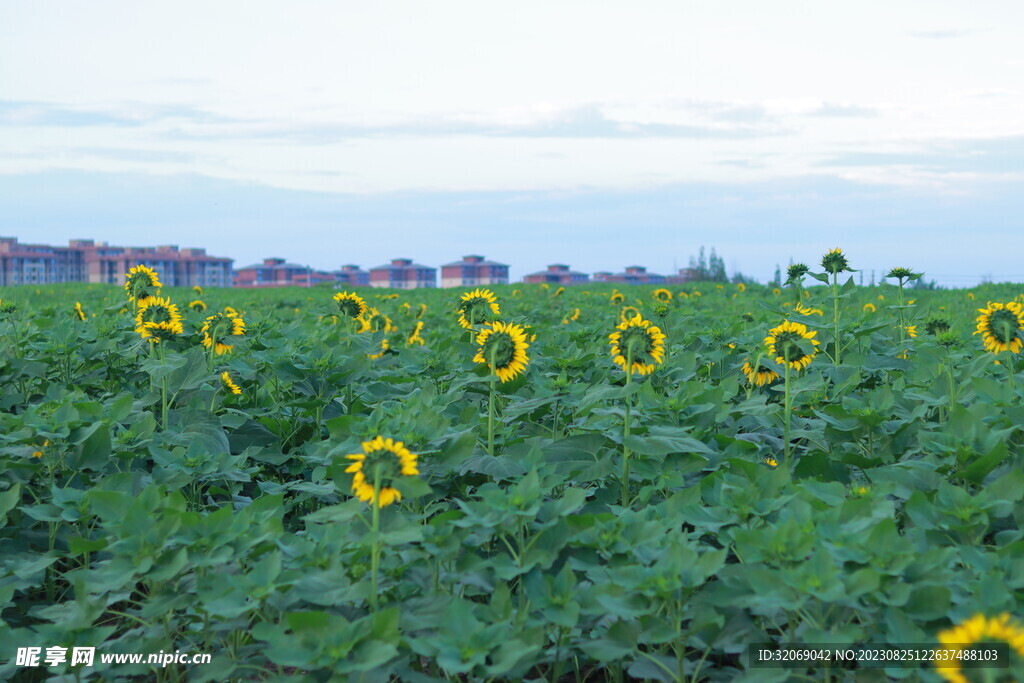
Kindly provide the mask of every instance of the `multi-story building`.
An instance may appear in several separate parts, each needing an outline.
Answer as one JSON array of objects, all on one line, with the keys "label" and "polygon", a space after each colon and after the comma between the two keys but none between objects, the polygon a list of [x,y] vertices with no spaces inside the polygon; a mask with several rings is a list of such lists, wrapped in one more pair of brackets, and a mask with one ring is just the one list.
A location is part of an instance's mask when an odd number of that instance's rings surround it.
[{"label": "multi-story building", "polygon": [[236,287],[250,288],[292,286],[307,286],[321,282],[331,282],[334,278],[332,274],[320,271],[314,271],[308,266],[286,262],[284,258],[265,258],[262,263],[250,265],[236,270],[234,274],[234,283]]},{"label": "multi-story building", "polygon": [[663,284],[668,280],[665,276],[647,272],[646,268],[642,266],[635,265],[626,267],[624,272],[620,273],[600,272],[594,274],[594,282],[611,282],[625,284]]},{"label": "multi-story building", "polygon": [[68,247],[21,244],[14,238],[0,238],[0,285],[35,284],[66,282],[81,282],[122,284],[129,269],[137,265],[145,265],[157,271],[164,286],[198,286],[231,287],[231,277],[232,259],[208,256],[204,249],[180,249],[174,245],[151,247],[117,247],[91,240],[71,240]]},{"label": "multi-story building", "polygon": [[370,287],[383,288],[413,289],[418,288],[437,288],[437,269],[420,264],[414,263],[409,259],[400,258],[391,260],[390,264],[386,264],[370,269],[369,274]]},{"label": "multi-story building", "polygon": [[589,275],[579,272],[571,271],[568,265],[562,264],[552,264],[547,266],[547,270],[529,274],[524,277],[523,281],[527,283],[547,283],[564,285],[568,285],[585,283],[589,281]]},{"label": "multi-story building", "polygon": [[369,273],[361,269],[358,265],[351,264],[347,264],[342,266],[340,270],[334,272],[335,277],[338,284],[354,287],[361,286],[367,286],[370,284]]},{"label": "multi-story building", "polygon": [[679,284],[700,281],[701,277],[700,271],[696,268],[690,267],[679,269],[678,274],[669,276],[665,279],[668,283]]},{"label": "multi-story building", "polygon": [[468,255],[463,257],[461,261],[452,262],[441,266],[441,287],[471,286],[503,284],[509,284],[509,265],[486,260],[481,255]]}]

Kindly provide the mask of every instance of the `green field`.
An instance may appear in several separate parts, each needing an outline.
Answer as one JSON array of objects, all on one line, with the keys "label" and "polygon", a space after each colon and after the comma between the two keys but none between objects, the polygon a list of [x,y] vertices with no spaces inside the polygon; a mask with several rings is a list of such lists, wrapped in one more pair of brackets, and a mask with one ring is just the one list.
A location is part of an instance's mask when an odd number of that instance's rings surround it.
[{"label": "green field", "polygon": [[[754,669],[747,655],[749,645],[776,643],[935,647],[942,632],[975,620],[945,642],[1010,641],[1010,669],[962,669],[967,681],[995,681],[1024,676],[1024,629],[998,616],[1024,617],[1024,376],[1019,355],[985,351],[976,320],[987,302],[1024,302],[1024,285],[984,285],[969,291],[859,286],[843,272],[832,286],[807,276],[804,288],[698,283],[670,286],[671,301],[657,302],[651,286],[493,286],[502,321],[523,326],[528,346],[525,370],[499,382],[476,353],[505,354],[498,331],[485,351],[457,319],[461,290],[358,290],[381,315],[355,322],[338,310],[333,289],[163,290],[183,314],[182,332],[155,344],[140,336],[124,287],[82,284],[0,290],[0,678],[82,680],[623,681],[943,680],[933,665],[850,670],[815,665]],[[663,362],[632,346],[652,371],[627,375],[609,351],[626,305],[665,334]],[[17,666],[18,647],[97,647],[94,666]],[[788,371],[766,351],[765,337],[788,318],[816,334],[787,350],[811,362]],[[227,307],[244,321],[244,334],[222,338],[233,349],[219,355],[201,344],[203,320]],[[208,665],[102,664],[98,654],[175,652],[211,654]],[[377,436],[399,440],[417,460],[411,469],[373,447],[364,461],[348,458]],[[762,367],[765,385],[748,382],[743,364]],[[408,342],[420,322],[422,343]]]}]

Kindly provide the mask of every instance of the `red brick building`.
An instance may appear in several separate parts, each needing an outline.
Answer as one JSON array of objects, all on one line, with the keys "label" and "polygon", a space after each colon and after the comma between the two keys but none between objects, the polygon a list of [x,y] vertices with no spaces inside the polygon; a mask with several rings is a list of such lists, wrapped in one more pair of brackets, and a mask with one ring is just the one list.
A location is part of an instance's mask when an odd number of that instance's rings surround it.
[{"label": "red brick building", "polygon": [[508,284],[509,280],[509,265],[486,260],[481,255],[466,255],[459,261],[441,265],[441,287],[448,287]]},{"label": "red brick building", "polygon": [[610,282],[624,284],[664,284],[667,280],[666,276],[647,272],[646,268],[642,266],[635,265],[626,267],[624,272],[618,273],[602,272],[594,274],[594,282]]},{"label": "red brick building", "polygon": [[350,264],[342,266],[340,270],[334,272],[338,284],[352,287],[365,286],[369,286],[369,272],[362,270],[358,265]]},{"label": "red brick building", "polygon": [[370,269],[369,274],[370,287],[383,288],[410,289],[421,288],[437,288],[437,269],[412,262],[411,259],[400,258],[391,260],[390,264],[386,264]]},{"label": "red brick building", "polygon": [[216,287],[230,287],[233,259],[209,256],[204,249],[191,248],[179,249],[175,244],[152,247],[119,247],[91,240],[72,240],[67,247],[33,244],[20,244],[16,238],[0,238],[0,286],[76,282],[123,284],[128,270],[137,265],[145,265],[157,271],[163,285],[171,287],[209,286]]},{"label": "red brick building", "polygon": [[524,277],[523,281],[527,283],[545,283],[564,285],[582,284],[589,281],[589,275],[579,272],[571,271],[569,266],[564,264],[553,264],[547,266],[547,270],[529,274]]},{"label": "red brick building", "polygon": [[678,270],[678,274],[669,276],[665,279],[668,283],[677,284],[681,284],[699,281],[701,280],[700,271],[696,268],[683,268]]},{"label": "red brick building", "polygon": [[322,283],[331,283],[336,281],[336,274],[314,270],[308,266],[286,262],[283,258],[267,258],[260,264],[250,265],[235,271],[234,282],[236,287],[251,288],[289,286],[310,286]]}]

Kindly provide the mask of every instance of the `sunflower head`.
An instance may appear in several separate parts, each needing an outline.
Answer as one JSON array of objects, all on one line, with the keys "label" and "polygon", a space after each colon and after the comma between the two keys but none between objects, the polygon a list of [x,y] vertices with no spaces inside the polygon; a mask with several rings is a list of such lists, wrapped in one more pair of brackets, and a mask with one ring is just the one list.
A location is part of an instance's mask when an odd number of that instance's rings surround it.
[{"label": "sunflower head", "polygon": [[[1017,658],[1024,657],[1024,625],[1011,618],[1009,614],[1005,612],[996,616],[988,617],[980,612],[947,630],[940,631],[937,635],[938,644],[946,649],[960,651],[988,643],[1006,643]],[[959,683],[968,681],[962,670],[963,657],[951,656],[935,663],[937,671],[945,680]]]},{"label": "sunflower head", "polygon": [[667,289],[663,288],[659,288],[654,290],[651,294],[652,298],[656,301],[660,302],[665,303],[671,302],[673,296],[671,292]]},{"label": "sunflower head", "polygon": [[760,359],[752,363],[748,358],[744,363],[741,370],[751,385],[759,387],[767,385],[778,379],[779,375],[773,370],[763,364]]},{"label": "sunflower head", "polygon": [[334,295],[333,299],[336,303],[341,314],[346,317],[352,319],[356,319],[365,315],[368,310],[368,306],[363,298],[354,293],[346,292],[339,292]]},{"label": "sunflower head", "polygon": [[13,314],[17,310],[17,306],[12,302],[8,301],[6,302],[2,299],[0,299],[0,315],[8,316]]},{"label": "sunflower head", "polygon": [[155,270],[143,265],[137,265],[129,270],[126,275],[125,290],[130,301],[140,301],[146,298],[159,296],[162,285]]},{"label": "sunflower head", "polygon": [[387,337],[381,338],[381,344],[379,352],[368,354],[367,353],[367,357],[374,360],[382,358],[388,351],[390,347],[390,343]]},{"label": "sunflower head", "polygon": [[196,299],[189,303],[189,308],[197,312],[204,312],[207,310],[207,306],[202,300]]},{"label": "sunflower head", "polygon": [[402,499],[401,493],[393,484],[402,477],[419,475],[417,456],[409,451],[402,442],[378,436],[373,439],[362,443],[362,453],[350,454],[345,457],[353,462],[345,469],[347,473],[353,474],[352,491],[361,500],[382,508]]},{"label": "sunflower head", "polygon": [[86,315],[80,302],[76,301],[72,310],[72,318],[81,321],[86,321]]},{"label": "sunflower head", "polygon": [[227,343],[232,336],[245,336],[245,322],[234,309],[227,307],[223,312],[207,317],[200,331],[202,338],[202,345],[208,349],[213,349],[217,356],[233,352],[233,345]]},{"label": "sunflower head", "polygon": [[742,293],[746,291],[747,288],[744,282],[739,282],[736,287],[738,292]]},{"label": "sunflower head", "polygon": [[886,276],[888,278],[895,278],[901,281],[910,279],[914,274],[910,269],[903,267],[897,267],[891,269]]},{"label": "sunflower head", "polygon": [[837,247],[830,250],[822,257],[821,264],[825,271],[832,274],[836,274],[850,270],[848,261],[841,249]]},{"label": "sunflower head", "polygon": [[941,333],[949,331],[951,326],[949,320],[944,318],[936,317],[928,320],[925,324],[925,331],[932,336],[936,336]]},{"label": "sunflower head", "polygon": [[609,299],[610,303],[614,305],[622,305],[625,299],[624,295],[620,292],[614,290]]},{"label": "sunflower head", "polygon": [[178,335],[183,333],[182,319],[176,305],[172,304],[169,298],[163,298],[152,296],[138,300],[138,310],[135,321],[136,325],[135,331],[143,338],[155,343],[171,339]]},{"label": "sunflower head", "polygon": [[406,342],[407,346],[411,346],[415,344],[424,345],[425,341],[421,334],[424,327],[423,321],[416,321],[413,331],[408,337]]},{"label": "sunflower head", "polygon": [[458,306],[458,323],[465,329],[470,329],[494,321],[500,314],[500,309],[495,296],[490,290],[478,289],[462,294]]},{"label": "sunflower head", "polygon": [[637,314],[631,318],[622,321],[609,336],[609,341],[613,362],[629,374],[645,375],[650,373],[665,360],[665,343],[666,335],[655,325]]},{"label": "sunflower head", "polygon": [[754,322],[754,317],[752,313],[748,312],[741,314],[741,318],[744,322],[749,323]]},{"label": "sunflower head", "polygon": [[787,271],[787,282],[799,282],[802,278],[805,275],[809,272],[809,268],[806,264],[800,263],[796,263],[788,266]]},{"label": "sunflower head", "polygon": [[524,371],[529,361],[527,354],[529,344],[526,337],[526,330],[521,326],[514,323],[493,322],[476,336],[478,350],[472,361],[479,363],[486,363],[502,383],[512,380]]},{"label": "sunflower head", "polygon": [[773,295],[776,296],[780,296],[782,292],[780,288],[776,287],[771,290]]},{"label": "sunflower head", "polygon": [[224,371],[220,376],[222,387],[227,392],[234,395],[241,395],[243,390],[233,381],[228,371]]},{"label": "sunflower head", "polygon": [[203,289],[200,285],[195,285],[192,289],[194,293],[198,296],[202,296],[203,294]]},{"label": "sunflower head", "polygon": [[396,329],[390,317],[382,313],[376,307],[368,307],[367,313],[357,319],[360,326],[357,333],[376,332],[390,333]]},{"label": "sunflower head", "polygon": [[774,457],[768,456],[763,459],[763,463],[772,468],[778,468],[778,460]]},{"label": "sunflower head", "polygon": [[812,361],[817,352],[817,346],[821,343],[814,338],[817,332],[809,331],[805,324],[787,321],[770,330],[764,341],[770,355],[778,364],[800,370],[806,368]]},{"label": "sunflower head", "polygon": [[877,307],[873,303],[869,302],[864,304],[862,308],[863,312],[872,313],[877,311]]},{"label": "sunflower head", "polygon": [[798,301],[794,309],[795,312],[801,315],[809,316],[812,315],[816,315],[823,316],[824,312],[820,309],[815,308],[802,305],[802,302]]},{"label": "sunflower head", "polygon": [[974,334],[981,334],[984,348],[993,353],[1000,353],[1006,351],[1016,354],[1020,352],[1024,343],[1021,338],[1024,327],[1024,305],[1017,302],[1010,302],[1005,304],[996,302],[989,302],[986,309],[978,309],[980,314],[976,320],[977,328]]},{"label": "sunflower head", "polygon": [[911,325],[909,326],[905,326],[905,331],[906,329],[907,335],[911,338],[916,338],[918,334],[916,325]]},{"label": "sunflower head", "polygon": [[626,306],[621,309],[620,314],[620,322],[629,320],[633,318],[641,315],[641,314],[638,308],[634,306]]}]

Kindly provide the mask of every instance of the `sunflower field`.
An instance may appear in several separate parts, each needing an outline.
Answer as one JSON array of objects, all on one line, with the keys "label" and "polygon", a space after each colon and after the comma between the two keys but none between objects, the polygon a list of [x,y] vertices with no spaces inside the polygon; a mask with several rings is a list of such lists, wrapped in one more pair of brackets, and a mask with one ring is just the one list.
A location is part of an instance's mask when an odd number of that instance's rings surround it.
[{"label": "sunflower field", "polygon": [[[460,290],[290,289],[192,291],[160,286],[158,272],[134,268],[125,287],[80,284],[0,289],[0,680],[585,681],[1002,681],[1024,677],[1024,360],[1024,287],[987,284],[968,291],[915,288],[919,273],[896,267],[882,286],[856,286],[844,253],[834,249],[813,267],[792,266],[782,286],[702,283],[669,286],[511,285]],[[786,644],[827,644],[831,647],[949,647],[964,657],[876,666],[789,662],[784,666],[758,667],[750,651]],[[101,663],[99,653],[208,653],[208,664]],[[993,643],[1004,646],[1009,666],[972,669],[969,654]],[[45,661],[49,648],[96,647],[93,665]],[[37,667],[16,661],[18,648],[42,648]]]}]

